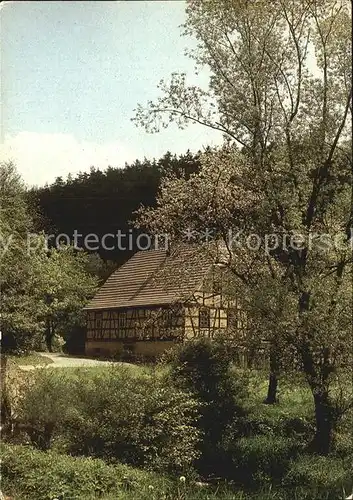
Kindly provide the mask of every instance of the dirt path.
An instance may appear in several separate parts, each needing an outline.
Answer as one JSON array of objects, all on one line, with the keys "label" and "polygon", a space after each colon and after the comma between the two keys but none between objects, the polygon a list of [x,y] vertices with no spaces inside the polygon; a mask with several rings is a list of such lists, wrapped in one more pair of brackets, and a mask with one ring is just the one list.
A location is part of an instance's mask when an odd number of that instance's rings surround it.
[{"label": "dirt path", "polygon": [[[52,362],[44,367],[56,368],[69,367],[79,367],[102,366],[108,366],[113,363],[109,361],[104,361],[96,359],[92,359],[81,357],[71,356],[59,353],[37,353],[43,356],[52,360]],[[43,367],[43,365],[18,365],[21,369],[26,371],[34,369],[39,367]],[[118,363],[124,366],[129,364],[128,363]]]}]

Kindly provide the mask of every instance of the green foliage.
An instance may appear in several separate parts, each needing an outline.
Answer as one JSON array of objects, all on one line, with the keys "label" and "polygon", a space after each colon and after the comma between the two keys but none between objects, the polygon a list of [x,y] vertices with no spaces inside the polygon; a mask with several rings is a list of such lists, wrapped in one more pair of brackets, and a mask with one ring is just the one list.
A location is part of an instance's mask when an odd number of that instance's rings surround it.
[{"label": "green foliage", "polygon": [[[200,486],[187,477],[185,482],[133,468],[124,464],[108,465],[99,459],[67,456],[51,451],[44,453],[27,446],[17,446],[1,445],[2,463],[2,491],[22,500],[29,500],[34,497],[38,500],[68,499],[91,500],[98,498],[105,500],[216,500],[332,500],[343,499],[350,491],[349,477],[337,460],[321,458],[307,460],[304,456],[296,462],[301,472],[289,472],[288,479],[290,483],[280,488],[264,487],[259,490],[248,491],[233,489],[222,484],[214,487],[210,485]],[[315,473],[310,473],[312,467]],[[294,486],[293,480],[297,475]]]},{"label": "green foliage", "polygon": [[[132,230],[131,221],[135,219],[135,212],[141,205],[150,207],[155,205],[157,192],[162,177],[173,173],[178,176],[189,176],[198,169],[198,158],[189,152],[178,157],[167,152],[161,159],[152,161],[145,159],[141,161],[137,160],[123,168],[114,168],[110,167],[103,172],[93,167],[89,173],[81,173],[71,179],[64,180],[59,178],[49,186],[41,188],[33,188],[27,195],[28,199],[39,207],[47,222],[43,228],[48,234],[58,234],[62,233],[72,236],[75,229],[82,235],[79,239],[79,246],[84,247],[84,239],[88,234],[95,233],[101,242],[102,236],[109,233],[116,234],[117,230],[126,235]],[[132,233],[133,249],[124,249],[127,245],[127,239],[122,238],[121,249],[117,248],[117,241],[110,238],[106,239],[106,246],[116,246],[110,250],[104,248],[99,243],[98,255],[106,261],[102,264],[96,257],[97,253],[88,264],[87,269],[102,278],[106,278],[113,266],[110,261],[120,264],[124,263],[136,250],[136,238],[141,231],[135,230]]]},{"label": "green foliage", "polygon": [[292,438],[288,438],[278,435],[257,435],[250,437],[242,438],[233,444],[232,454],[234,465],[234,477],[246,487],[250,488],[263,487],[267,485],[279,484],[287,469],[290,460],[293,459],[298,451],[298,444],[296,440]]},{"label": "green foliage", "polygon": [[310,392],[303,385],[301,381],[296,381],[292,379],[290,385],[288,381],[291,376],[281,378],[281,390],[279,403],[275,405],[269,405],[263,404],[263,398],[264,386],[265,374],[258,373],[257,375],[253,374],[249,390],[250,398],[246,400],[248,435],[261,435],[278,436],[294,438],[301,443],[308,443],[313,436],[315,428],[313,416],[313,405],[310,396]]},{"label": "green foliage", "polygon": [[198,456],[197,445],[201,436],[195,425],[198,419],[199,405],[188,393],[171,387],[163,377],[141,374],[131,375],[130,370],[118,366],[107,370],[98,371],[87,378],[86,370],[77,370],[70,373],[47,369],[36,372],[25,389],[18,412],[21,423],[30,427],[29,433],[32,443],[41,448],[47,448],[56,443],[72,453],[90,455],[161,470],[182,471],[192,466]]},{"label": "green foliage", "polygon": [[[188,179],[169,178],[163,183],[156,208],[144,210],[141,220],[152,231],[168,231],[180,238],[185,229],[199,231],[214,229],[215,245],[203,245],[205,251],[214,253],[214,259],[230,270],[233,277],[233,294],[238,294],[246,305],[251,347],[266,339],[272,348],[271,373],[273,381],[279,370],[295,363],[303,370],[315,404],[316,432],[313,444],[320,454],[329,454],[338,417],[344,410],[331,390],[338,367],[351,363],[352,257],[349,241],[352,222],[352,152],[350,135],[352,96],[351,73],[351,11],[348,2],[332,0],[255,2],[218,0],[189,0],[186,11],[185,34],[197,37],[197,47],[189,53],[198,68],[208,67],[211,75],[207,89],[188,84],[185,74],[174,72],[169,81],[160,82],[161,95],[155,102],[149,101],[146,107],[138,106],[135,121],[150,132],[156,132],[173,121],[182,127],[194,122],[223,132],[225,139],[223,147],[200,156],[200,171]],[[243,238],[233,244],[229,237],[229,230],[235,235],[242,231]],[[255,234],[256,246],[246,240]]]},{"label": "green foliage", "polygon": [[31,350],[45,332],[49,346],[53,337],[59,328],[65,331],[70,325],[79,323],[82,307],[95,291],[97,280],[88,274],[85,268],[88,258],[82,253],[74,252],[71,248],[58,250],[54,249],[48,251],[44,235],[39,235],[34,239],[31,233],[34,229],[33,219],[35,214],[31,213],[27,205],[25,188],[12,163],[0,163],[0,279],[2,315],[2,344],[3,352],[22,352]]},{"label": "green foliage", "polygon": [[[231,356],[226,344],[202,338],[176,347],[168,356],[171,363],[171,370],[170,375],[174,384],[192,392],[202,404],[201,415],[199,426],[203,434],[203,441],[201,447],[202,455],[199,462],[200,469],[205,473],[212,471],[217,473],[226,474],[226,464],[229,460],[228,454],[223,442],[231,433],[233,441],[241,433],[244,427],[244,420],[245,412],[241,404],[246,394],[246,389],[244,385],[245,379],[235,378],[230,368]],[[223,471],[217,471],[220,466]]]},{"label": "green foliage", "polygon": [[255,413],[255,412],[247,416],[247,423],[251,434],[273,435],[290,436],[296,436],[297,439],[303,442],[308,442],[312,436],[314,431],[314,424],[310,419],[300,416],[294,416],[292,417],[285,414],[285,412],[281,413],[274,413],[271,418],[269,418],[261,412]]},{"label": "green foliage", "polygon": [[108,372],[104,372],[86,381],[79,373],[72,390],[75,395],[74,409],[66,425],[72,452],[87,453],[119,460],[136,465],[167,470],[182,470],[192,465],[197,456],[196,446],[199,440],[199,433],[194,425],[198,418],[198,404],[186,393],[169,386],[163,378],[153,376],[131,376],[128,369],[120,368],[113,368]]},{"label": "green foliage", "polygon": [[28,231],[32,230],[32,219],[25,201],[25,187],[13,163],[0,163],[0,273],[1,307],[2,352],[26,352],[32,348],[35,336],[40,334],[40,329],[38,324],[37,303],[38,298],[37,289],[37,280],[33,266],[33,259],[27,255],[26,240]]},{"label": "green foliage", "polygon": [[86,270],[87,261],[88,257],[83,252],[79,252],[70,247],[46,250],[40,246],[37,265],[41,278],[39,294],[41,300],[38,308],[40,317],[45,325],[44,329],[47,346],[51,351],[55,334],[60,334],[65,338],[69,338],[73,330],[84,323],[84,314],[82,309],[89,299],[94,295],[98,282],[97,278],[90,275]]},{"label": "green foliage", "polygon": [[292,460],[287,473],[283,481],[284,487],[293,489],[298,485],[303,485],[310,490],[316,493],[314,497],[318,499],[325,498],[338,498],[344,491],[348,493],[353,489],[353,469],[351,460],[341,460],[335,457],[324,457],[309,455],[304,455]]},{"label": "green foliage", "polygon": [[[327,499],[337,500],[343,487],[349,493],[349,476],[352,462],[351,427],[347,420],[340,428],[336,454],[326,458],[304,454],[312,431],[312,420],[308,406],[308,393],[299,382],[297,387],[288,388],[277,405],[271,406],[261,404],[264,375],[253,373],[247,384],[253,389],[250,397],[236,399],[244,415],[239,423],[237,416],[226,427],[218,444],[212,447],[199,442],[205,425],[203,418],[208,403],[197,401],[195,391],[192,398],[185,390],[185,382],[191,383],[186,363],[182,371],[184,375],[175,383],[184,390],[174,388],[168,367],[162,365],[155,370],[151,368],[118,366],[84,369],[44,369],[26,374],[28,380],[20,406],[16,408],[22,423],[35,427],[37,434],[32,436],[32,442],[43,449],[48,426],[52,425],[51,449],[72,454],[88,454],[102,458],[120,467],[119,462],[156,470],[162,473],[168,472],[186,475],[186,483],[182,482],[164,484],[148,481],[120,494],[125,498],[160,499],[165,492],[166,499],[211,498],[298,500]],[[214,469],[208,469],[208,475],[226,478],[241,491],[231,491],[225,485],[199,487],[193,484],[196,475],[190,470],[201,449]],[[21,451],[18,457],[20,470],[18,481],[11,481],[25,492],[28,485],[41,480],[43,472],[26,464],[27,458]],[[74,458],[61,456],[50,452],[49,456],[81,475],[81,465],[86,461],[73,462]],[[207,365],[216,380],[226,372],[227,356],[223,351],[220,367],[216,368],[216,357]],[[66,484],[63,490],[70,487],[71,475],[58,478],[58,470],[55,463],[48,473],[55,484]],[[28,448],[31,458],[35,461],[36,453]],[[232,370],[233,378],[239,380],[240,374]],[[118,492],[113,492],[109,498],[119,498]],[[84,475],[95,486],[96,480]],[[4,483],[8,485],[6,468]],[[215,460],[222,460],[220,467]],[[22,492],[18,497],[26,498]],[[198,466],[205,464],[195,461]]]},{"label": "green foliage", "polygon": [[70,397],[70,380],[68,376],[65,372],[45,368],[41,369],[37,369],[28,376],[26,380],[26,384],[22,385],[20,397],[16,410],[17,414],[17,418],[27,429],[32,444],[43,450],[50,448],[53,436],[63,426],[68,414],[72,401]]},{"label": "green foliage", "polygon": [[89,253],[86,260],[85,267],[86,271],[93,276],[99,279],[99,284],[103,284],[110,275],[115,271],[117,267],[114,262],[109,260],[107,261],[103,260],[99,255],[99,253]]},{"label": "green foliage", "polygon": [[24,500],[32,498],[39,500],[51,500],[55,498],[66,499],[72,498],[85,500],[89,498],[100,498],[107,494],[114,494],[114,498],[135,498],[134,495],[144,493],[147,498],[147,493],[151,491],[148,487],[151,483],[157,491],[165,491],[170,484],[167,479],[148,473],[136,470],[121,464],[114,466],[105,464],[102,460],[89,458],[75,458],[59,454],[52,451],[43,453],[29,447],[13,446],[2,446],[2,489],[9,493],[18,493],[18,497]]}]

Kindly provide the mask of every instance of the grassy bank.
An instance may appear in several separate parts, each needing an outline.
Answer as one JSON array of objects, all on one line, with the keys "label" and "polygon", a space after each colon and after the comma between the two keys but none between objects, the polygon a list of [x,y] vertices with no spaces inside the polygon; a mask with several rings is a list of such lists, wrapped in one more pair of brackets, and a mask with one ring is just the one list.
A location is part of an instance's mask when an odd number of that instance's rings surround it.
[{"label": "grassy bank", "polygon": [[[103,460],[81,457],[73,457],[50,451],[44,453],[27,446],[1,445],[2,461],[2,488],[4,493],[16,500],[52,500],[60,498],[62,500],[87,500],[99,498],[103,500],[215,500],[337,500],[345,496],[344,485],[333,492],[328,472],[333,467],[337,469],[337,463],[324,458],[319,464],[312,463],[312,472],[306,471],[306,479],[311,481],[301,485],[284,485],[276,488],[264,487],[256,491],[247,492],[229,484],[204,484],[187,477],[173,477],[142,470],[122,464],[108,465]],[[302,463],[303,467],[310,467],[310,463]],[[323,491],[323,482],[326,482],[326,491]],[[318,467],[322,470],[319,475]]]}]

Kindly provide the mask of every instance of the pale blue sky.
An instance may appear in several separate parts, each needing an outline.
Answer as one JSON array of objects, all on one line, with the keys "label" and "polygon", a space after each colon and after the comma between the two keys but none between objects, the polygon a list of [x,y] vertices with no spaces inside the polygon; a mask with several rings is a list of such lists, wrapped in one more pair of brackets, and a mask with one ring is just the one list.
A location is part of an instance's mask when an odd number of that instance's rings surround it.
[{"label": "pale blue sky", "polygon": [[[104,168],[108,163],[119,166],[136,158],[158,157],[168,150],[178,153],[197,149],[219,140],[218,134],[196,125],[182,131],[173,126],[159,134],[150,135],[130,122],[136,105],[158,97],[157,84],[161,78],[167,78],[174,71],[186,71],[191,81],[195,81],[193,62],[184,55],[185,48],[194,42],[181,36],[180,24],[185,21],[185,4],[181,1],[74,1],[70,2],[58,1],[22,1],[2,3],[1,16],[2,111],[2,159],[11,157],[15,160],[22,175],[29,184],[42,184],[58,176],[88,168],[93,164]],[[201,78],[201,84],[208,85],[206,72]]]}]

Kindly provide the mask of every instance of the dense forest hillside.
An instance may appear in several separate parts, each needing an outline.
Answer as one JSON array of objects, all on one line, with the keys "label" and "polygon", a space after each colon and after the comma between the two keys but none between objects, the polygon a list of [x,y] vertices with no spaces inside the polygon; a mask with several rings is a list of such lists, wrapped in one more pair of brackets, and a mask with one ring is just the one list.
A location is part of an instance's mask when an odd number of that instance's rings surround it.
[{"label": "dense forest hillside", "polygon": [[[131,165],[126,164],[124,168],[109,168],[104,171],[92,167],[90,173],[81,173],[74,177],[70,176],[65,180],[60,177],[52,184],[41,188],[33,188],[27,193],[31,204],[35,205],[40,216],[37,225],[40,230],[44,229],[48,235],[56,235],[49,240],[49,244],[55,244],[55,239],[60,235],[67,235],[72,241],[74,233],[79,247],[92,251],[96,244],[97,250],[102,259],[113,261],[117,264],[124,263],[136,250],[136,238],[140,231],[133,228],[131,221],[135,218],[134,213],[141,205],[148,206],[154,206],[158,189],[161,179],[165,175],[173,173],[188,176],[198,170],[199,165],[198,156],[189,152],[178,157],[168,152],[159,160],[150,161],[145,158],[142,162],[137,160]],[[102,244],[102,236],[109,234],[116,235],[120,231],[120,244],[110,236],[105,239],[106,250]],[[90,244],[85,245],[85,239],[88,235],[96,235],[97,245],[94,236],[89,237]]]}]

